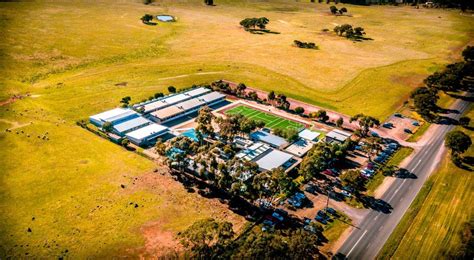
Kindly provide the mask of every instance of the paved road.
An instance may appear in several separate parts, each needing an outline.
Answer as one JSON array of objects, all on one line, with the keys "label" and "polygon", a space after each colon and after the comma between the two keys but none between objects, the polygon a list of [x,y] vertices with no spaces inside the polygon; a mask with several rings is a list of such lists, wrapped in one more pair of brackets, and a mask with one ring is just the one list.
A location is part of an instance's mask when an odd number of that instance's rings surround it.
[{"label": "paved road", "polygon": [[[396,179],[390,188],[380,199],[390,204],[393,209],[390,214],[386,214],[376,211],[370,211],[357,229],[354,229],[350,235],[338,251],[350,259],[360,259],[367,260],[375,258],[403,216],[429,176],[439,162],[439,156],[444,144],[443,143],[446,133],[452,130],[456,126],[450,125],[440,125],[434,131],[430,140],[414,155],[412,160],[407,164],[406,169],[416,175],[417,179]],[[450,117],[457,120],[468,107],[470,102],[461,100],[457,100],[451,108],[460,111],[460,113]]]}]

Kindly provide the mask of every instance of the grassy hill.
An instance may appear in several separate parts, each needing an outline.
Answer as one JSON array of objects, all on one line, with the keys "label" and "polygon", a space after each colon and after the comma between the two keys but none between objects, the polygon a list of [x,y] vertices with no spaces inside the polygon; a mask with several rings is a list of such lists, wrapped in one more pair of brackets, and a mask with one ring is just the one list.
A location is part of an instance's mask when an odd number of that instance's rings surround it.
[{"label": "grassy hill", "polygon": [[[0,161],[2,168],[0,191],[0,256],[68,256],[74,258],[123,254],[153,254],[164,235],[182,230],[198,218],[214,216],[240,223],[242,219],[225,210],[221,204],[190,194],[169,178],[158,177],[152,172],[157,166],[148,160],[101,139],[76,126],[75,121],[118,105],[122,96],[131,96],[133,101],[141,100],[172,85],[179,88],[223,78],[268,90],[272,89],[305,101],[350,114],[362,112],[383,118],[400,105],[404,98],[425,76],[446,62],[472,37],[473,19],[452,11],[416,9],[408,7],[377,6],[365,7],[346,5],[353,17],[336,17],[328,14],[328,5],[323,4],[246,1],[219,1],[215,7],[206,7],[199,1],[166,1],[146,6],[137,2],[116,3],[109,2],[89,3],[0,2],[0,102]],[[323,31],[343,22],[364,27],[373,40],[356,43]],[[264,16],[270,19],[269,29],[281,34],[254,35],[244,31],[237,25],[242,18]],[[178,22],[150,26],[142,24],[139,18],[146,13],[165,13],[177,16]],[[321,48],[317,51],[300,49],[290,46],[295,39],[316,42]],[[26,93],[31,96],[3,105],[12,95]]]}]

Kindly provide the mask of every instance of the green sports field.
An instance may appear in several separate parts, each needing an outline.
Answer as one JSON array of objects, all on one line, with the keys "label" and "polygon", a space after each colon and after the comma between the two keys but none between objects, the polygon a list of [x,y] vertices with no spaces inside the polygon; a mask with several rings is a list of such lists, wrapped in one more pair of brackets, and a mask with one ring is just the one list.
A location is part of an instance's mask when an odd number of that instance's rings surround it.
[{"label": "green sports field", "polygon": [[257,121],[261,121],[265,122],[265,126],[272,129],[281,129],[285,130],[290,129],[300,129],[304,126],[302,124],[271,114],[260,111],[243,105],[238,106],[226,111],[226,114],[241,114],[246,117]]}]

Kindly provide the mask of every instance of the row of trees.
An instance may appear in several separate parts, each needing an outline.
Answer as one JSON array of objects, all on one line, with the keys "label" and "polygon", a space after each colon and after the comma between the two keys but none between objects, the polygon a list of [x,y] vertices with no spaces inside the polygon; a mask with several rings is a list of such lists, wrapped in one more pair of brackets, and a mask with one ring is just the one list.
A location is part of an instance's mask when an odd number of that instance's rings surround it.
[{"label": "row of trees", "polygon": [[335,26],[333,30],[338,35],[353,40],[360,40],[365,38],[363,36],[366,34],[363,27],[355,27],[355,29],[352,25],[348,24],[343,24],[341,25]]},{"label": "row of trees", "polygon": [[259,18],[246,18],[241,21],[240,20],[240,24],[245,30],[249,30],[252,28],[254,31],[257,28],[261,30],[262,30],[266,29],[266,25],[269,23],[269,19],[265,17],[261,17]]},{"label": "row of trees", "polygon": [[294,40],[294,42],[295,46],[299,48],[314,49],[318,49],[318,45],[317,47],[316,44],[312,42],[303,42],[296,40]]},{"label": "row of trees", "polygon": [[212,218],[197,221],[183,232],[179,234],[180,242],[186,249],[185,258],[200,259],[302,259],[315,259],[319,253],[317,246],[323,228],[318,228],[318,234],[307,232],[301,229],[279,230],[273,233],[269,233],[252,230],[238,239],[234,240],[236,235],[233,230],[233,226],[230,222],[218,221]]},{"label": "row of trees", "polygon": [[469,90],[470,80],[465,78],[474,76],[474,46],[468,46],[462,53],[465,61],[449,64],[442,72],[436,72],[429,76],[424,81],[424,86],[416,88],[410,95],[411,98],[416,111],[424,118],[429,121],[431,121],[436,118],[436,113],[441,109],[436,105],[439,98],[438,91],[449,92],[455,92],[463,90]]}]

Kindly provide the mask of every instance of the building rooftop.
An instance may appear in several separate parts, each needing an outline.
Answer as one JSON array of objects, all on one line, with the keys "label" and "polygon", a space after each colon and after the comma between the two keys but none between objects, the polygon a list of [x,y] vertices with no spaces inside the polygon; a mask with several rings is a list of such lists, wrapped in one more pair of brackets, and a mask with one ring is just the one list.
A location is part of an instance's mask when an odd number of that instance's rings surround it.
[{"label": "building rooftop", "polygon": [[315,141],[320,135],[320,133],[316,132],[306,129],[305,129],[298,133],[299,137],[310,141]]},{"label": "building rooftop", "polygon": [[199,96],[206,93],[211,92],[211,90],[207,88],[201,87],[200,88],[196,88],[185,92],[184,94],[189,95],[187,96],[194,97]]},{"label": "building rooftop", "polygon": [[250,137],[251,139],[261,141],[271,145],[275,147],[279,147],[287,145],[289,143],[283,138],[264,131],[257,131],[252,133],[251,132]]},{"label": "building rooftop", "polygon": [[152,122],[140,116],[135,118],[121,123],[114,126],[114,129],[120,133],[124,133],[132,129],[151,123]]},{"label": "building rooftop", "polygon": [[207,104],[211,103],[217,100],[225,97],[226,95],[214,91],[214,92],[209,93],[198,98]]},{"label": "building rooftop", "polygon": [[341,130],[335,129],[327,134],[326,137],[329,138],[336,140],[340,142],[344,142],[346,139],[350,138],[352,134]]},{"label": "building rooftop", "polygon": [[246,149],[241,151],[240,152],[236,154],[236,157],[247,161],[251,161],[257,158],[265,153],[270,151],[271,147],[269,145],[262,143],[255,143]]},{"label": "building rooftop", "polygon": [[158,100],[151,103],[146,104],[143,106],[144,110],[144,113],[147,113],[170,105],[163,100]]},{"label": "building rooftop", "polygon": [[89,117],[98,121],[107,122],[111,122],[118,119],[125,117],[131,114],[136,114],[136,112],[132,110],[123,108],[117,108],[110,110]]},{"label": "building rooftop", "polygon": [[153,123],[144,127],[131,132],[126,134],[126,136],[139,140],[146,138],[153,135],[157,133],[161,133],[168,130],[168,128],[164,126],[157,124]]},{"label": "building rooftop", "polygon": [[169,104],[175,104],[179,102],[186,101],[184,100],[190,99],[190,96],[183,94],[185,93],[182,93],[171,96],[167,97],[168,98],[163,99],[163,101]]},{"label": "building rooftop", "polygon": [[189,100],[176,104],[177,107],[182,109],[183,110],[188,111],[186,110],[191,110],[202,105],[204,105],[204,102],[203,102],[197,98],[194,98]]},{"label": "building rooftop", "polygon": [[301,138],[286,148],[285,151],[300,157],[304,156],[313,146],[314,144],[313,142],[303,138]]},{"label": "building rooftop", "polygon": [[274,149],[272,149],[272,151],[268,153],[256,161],[260,168],[269,171],[279,167],[288,168],[284,165],[292,159],[293,155]]},{"label": "building rooftop", "polygon": [[152,115],[160,119],[165,119],[181,113],[184,111],[176,106],[171,106],[151,113],[151,115]]}]

